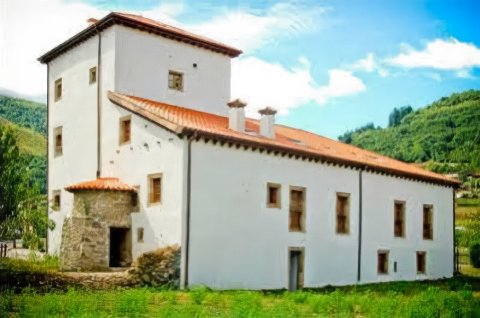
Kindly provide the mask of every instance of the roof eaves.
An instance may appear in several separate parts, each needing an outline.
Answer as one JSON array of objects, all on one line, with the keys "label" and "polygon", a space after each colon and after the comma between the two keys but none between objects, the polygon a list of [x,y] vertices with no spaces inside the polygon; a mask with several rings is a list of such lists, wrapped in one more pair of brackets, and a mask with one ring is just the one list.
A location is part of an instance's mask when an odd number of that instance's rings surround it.
[{"label": "roof eaves", "polygon": [[185,127],[182,133],[188,136],[194,134],[198,137],[202,137],[227,142],[236,143],[247,146],[256,148],[260,148],[272,151],[284,152],[295,156],[311,158],[317,160],[342,165],[348,166],[362,170],[369,171],[373,171],[392,175],[402,177],[428,182],[444,186],[459,187],[461,183],[457,180],[440,178],[436,178],[432,176],[421,175],[414,173],[372,165],[351,160],[319,154],[305,149],[293,149],[287,146],[268,144],[253,140],[248,140],[233,136],[228,136],[191,128]]},{"label": "roof eaves", "polygon": [[177,135],[183,135],[185,127],[182,126],[169,121],[164,118],[141,107],[136,106],[135,104],[124,97],[111,91],[108,91],[107,95],[110,101],[117,105],[135,113],[140,116],[148,120],[160,125],[169,131]]}]

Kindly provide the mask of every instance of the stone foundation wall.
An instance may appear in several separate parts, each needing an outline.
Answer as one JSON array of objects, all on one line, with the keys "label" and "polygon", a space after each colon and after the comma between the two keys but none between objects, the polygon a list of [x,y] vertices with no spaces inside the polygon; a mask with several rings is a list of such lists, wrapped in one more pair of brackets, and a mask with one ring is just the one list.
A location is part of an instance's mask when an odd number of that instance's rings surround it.
[{"label": "stone foundation wall", "polygon": [[[127,192],[111,191],[79,191],[74,193],[74,202],[73,206],[72,217],[65,219],[62,234],[62,238],[60,256],[62,270],[75,271],[102,271],[109,270],[110,250],[110,227],[131,229],[131,218],[130,213],[133,210],[131,193]],[[131,263],[131,239],[129,236],[125,249],[122,253],[125,259],[125,263]]]}]

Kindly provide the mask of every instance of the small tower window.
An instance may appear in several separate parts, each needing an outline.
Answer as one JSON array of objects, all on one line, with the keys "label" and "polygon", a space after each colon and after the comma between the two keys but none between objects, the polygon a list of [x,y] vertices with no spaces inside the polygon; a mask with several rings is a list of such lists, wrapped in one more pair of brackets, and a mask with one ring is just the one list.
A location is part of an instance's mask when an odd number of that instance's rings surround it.
[{"label": "small tower window", "polygon": [[139,227],[138,229],[137,227],[137,242],[142,243],[143,243],[144,239],[144,229],[143,227]]},{"label": "small tower window", "polygon": [[52,193],[52,210],[57,211],[59,211],[61,207],[61,191],[59,190],[54,190]]},{"label": "small tower window", "polygon": [[54,84],[54,98],[55,102],[58,101],[62,98],[62,79],[60,78],[56,80]]},{"label": "small tower window", "polygon": [[168,83],[169,89],[180,91],[183,91],[183,74],[179,72],[173,71],[169,71],[168,79]]},{"label": "small tower window", "polygon": [[290,232],[305,232],[305,188],[301,187],[290,187],[290,194],[289,229]]},{"label": "small tower window", "polygon": [[434,239],[433,238],[433,206],[429,204],[425,204],[424,206],[423,204],[423,239],[430,240]]},{"label": "small tower window", "polygon": [[405,202],[401,201],[395,201],[394,206],[394,236],[397,237],[404,238],[405,236]]},{"label": "small tower window", "polygon": [[155,174],[149,176],[149,201],[148,199],[149,204],[156,204],[161,203],[161,184],[162,178],[161,174]]},{"label": "small tower window", "polygon": [[336,212],[336,234],[349,234],[349,219],[350,195],[347,193],[337,193]]},{"label": "small tower window", "polygon": [[62,127],[58,127],[54,129],[54,156],[61,156],[63,153],[63,142],[62,131]]},{"label": "small tower window", "polygon": [[378,251],[377,258],[377,268],[378,274],[388,274],[388,251]]},{"label": "small tower window", "polygon": [[93,84],[96,83],[97,75],[97,68],[95,67],[93,67],[89,69],[89,84]]},{"label": "small tower window", "polygon": [[416,257],[417,271],[418,274],[425,274],[426,272],[426,252],[420,252],[420,251],[416,253]]}]

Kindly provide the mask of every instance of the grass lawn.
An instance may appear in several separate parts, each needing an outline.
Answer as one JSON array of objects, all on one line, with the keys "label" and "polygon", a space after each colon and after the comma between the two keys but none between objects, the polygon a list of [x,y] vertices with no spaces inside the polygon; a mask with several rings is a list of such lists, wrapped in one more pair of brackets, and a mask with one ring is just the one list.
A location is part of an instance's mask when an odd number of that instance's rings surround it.
[{"label": "grass lawn", "polygon": [[200,287],[187,291],[158,290],[145,288],[104,291],[70,290],[66,292],[54,292],[40,295],[33,290],[27,290],[19,294],[7,291],[2,292],[0,299],[0,317],[480,317],[480,279],[460,278],[429,282],[401,282],[333,288],[326,288],[314,291],[282,292],[227,291],[219,292]]}]

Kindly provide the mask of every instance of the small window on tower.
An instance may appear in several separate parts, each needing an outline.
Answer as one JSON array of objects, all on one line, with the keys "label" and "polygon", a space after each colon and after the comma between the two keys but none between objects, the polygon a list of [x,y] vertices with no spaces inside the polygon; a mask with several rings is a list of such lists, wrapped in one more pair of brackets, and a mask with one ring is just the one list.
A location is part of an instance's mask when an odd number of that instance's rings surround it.
[{"label": "small window on tower", "polygon": [[156,204],[161,203],[161,184],[162,178],[161,174],[155,174],[149,176],[149,201],[148,199],[149,204]]},{"label": "small window on tower", "polygon": [[170,89],[179,91],[183,91],[183,74],[179,72],[171,71],[169,71],[168,80],[168,84]]},{"label": "small window on tower", "polygon": [[302,187],[298,187],[290,186],[290,194],[289,229],[290,232],[305,232],[305,193],[306,189]]},{"label": "small window on tower", "polygon": [[63,154],[63,142],[62,131],[62,127],[56,127],[54,130],[54,155],[55,157],[60,156]]},{"label": "small window on tower", "polygon": [[131,116],[127,116],[120,118],[120,145],[130,143],[131,139]]},{"label": "small window on tower", "polygon": [[144,229],[143,227],[139,227],[138,229],[137,227],[137,242],[142,243],[143,243],[144,239]]},{"label": "small window on tower", "polygon": [[93,84],[96,83],[97,75],[96,67],[93,67],[89,69],[89,84]]},{"label": "small window on tower", "polygon": [[268,183],[267,186],[267,207],[270,208],[280,208],[281,206],[281,186],[280,184]]},{"label": "small window on tower", "polygon": [[54,84],[54,100],[55,102],[61,99],[62,95],[62,79],[60,78],[61,79],[57,79]]},{"label": "small window on tower", "polygon": [[59,190],[54,190],[52,193],[52,210],[57,211],[59,211],[61,207],[61,191]]},{"label": "small window on tower", "polygon": [[337,193],[336,212],[336,234],[349,234],[349,218],[350,194],[346,193]]}]

